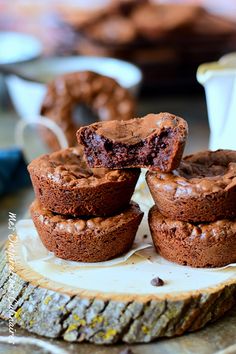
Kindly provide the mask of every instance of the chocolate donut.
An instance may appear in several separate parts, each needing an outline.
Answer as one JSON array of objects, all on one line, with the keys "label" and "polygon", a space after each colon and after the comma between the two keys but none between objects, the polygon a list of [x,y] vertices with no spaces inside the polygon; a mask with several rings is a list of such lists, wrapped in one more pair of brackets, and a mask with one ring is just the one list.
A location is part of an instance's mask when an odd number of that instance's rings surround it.
[{"label": "chocolate donut", "polygon": [[158,206],[153,206],[149,213],[149,224],[151,233],[156,250],[165,258],[169,260],[183,265],[187,265],[195,267],[219,267],[236,262],[236,219],[230,220],[221,220],[210,223],[196,224],[174,220],[164,217],[158,210]]},{"label": "chocolate donut", "polygon": [[36,228],[43,243],[48,250],[54,253],[57,257],[69,260],[85,262],[99,262],[108,260],[119,256],[130,249],[134,240],[138,227],[142,219],[143,215],[138,205],[133,202],[122,213],[106,218],[97,217],[95,218],[69,218],[60,215],[56,215],[42,207],[37,200],[31,206],[31,215]]},{"label": "chocolate donut", "polygon": [[44,155],[37,158],[30,163],[28,167],[36,196],[37,198],[44,207],[56,213],[64,215],[97,216],[106,216],[115,214],[128,206],[140,173],[140,169],[123,170],[91,169],[87,166],[83,156],[83,151],[81,147],[60,150],[49,155]]},{"label": "chocolate donut", "polygon": [[[76,145],[76,139],[75,135],[77,130],[84,122],[76,122],[75,108],[79,105],[83,105],[89,108],[96,116],[98,120],[102,121],[115,120],[127,120],[133,117],[135,105],[133,99],[128,91],[117,83],[114,79],[89,71],[69,73],[58,77],[49,84],[46,95],[41,108],[41,114],[54,121],[63,131],[67,139],[70,147]],[[44,130],[44,138],[48,145],[55,151],[59,148],[57,140],[50,131]]]},{"label": "chocolate donut", "polygon": [[168,218],[193,222],[209,222],[221,219],[236,218],[236,151],[226,150],[218,150],[214,152],[207,151],[188,156],[183,159],[178,169],[167,174],[154,172],[149,171],[146,176],[146,180],[156,205],[162,214]]}]

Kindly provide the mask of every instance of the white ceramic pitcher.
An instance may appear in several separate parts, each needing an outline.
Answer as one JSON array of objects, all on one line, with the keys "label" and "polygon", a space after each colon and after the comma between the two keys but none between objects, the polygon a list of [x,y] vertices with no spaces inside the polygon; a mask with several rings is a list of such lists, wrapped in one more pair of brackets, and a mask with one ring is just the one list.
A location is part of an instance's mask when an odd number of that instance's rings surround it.
[{"label": "white ceramic pitcher", "polygon": [[208,63],[200,65],[197,72],[197,80],[204,86],[206,97],[210,130],[210,135],[209,148],[212,150],[221,149],[232,149],[236,150],[236,53],[232,53],[224,56],[217,62]]}]

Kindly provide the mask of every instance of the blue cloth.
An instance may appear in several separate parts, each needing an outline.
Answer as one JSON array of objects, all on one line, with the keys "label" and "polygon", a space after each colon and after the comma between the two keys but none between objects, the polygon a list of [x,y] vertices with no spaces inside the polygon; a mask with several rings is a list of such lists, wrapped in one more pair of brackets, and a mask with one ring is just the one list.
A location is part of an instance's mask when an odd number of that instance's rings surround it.
[{"label": "blue cloth", "polygon": [[0,150],[0,195],[16,191],[18,189],[25,186],[30,185],[30,180],[29,175],[27,170],[27,166],[22,153],[20,149],[14,148],[9,149]]}]

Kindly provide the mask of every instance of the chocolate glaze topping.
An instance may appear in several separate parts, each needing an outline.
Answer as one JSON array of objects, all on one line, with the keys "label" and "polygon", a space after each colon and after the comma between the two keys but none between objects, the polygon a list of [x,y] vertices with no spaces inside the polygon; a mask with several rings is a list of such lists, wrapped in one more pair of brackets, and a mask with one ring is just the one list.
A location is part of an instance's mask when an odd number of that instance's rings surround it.
[{"label": "chocolate glaze topping", "polygon": [[218,150],[214,152],[210,151],[201,152],[184,158],[177,169],[167,174],[162,173],[156,174],[155,181],[157,188],[163,188],[173,195],[181,195],[190,194],[198,196],[202,194],[206,194],[210,192],[217,192],[221,190],[229,190],[236,187],[236,151],[226,150]]},{"label": "chocolate glaze topping", "polygon": [[128,143],[130,145],[134,145],[147,138],[157,131],[167,127],[172,128],[176,127],[178,123],[182,122],[182,118],[176,116],[168,113],[162,113],[160,114],[148,114],[145,118],[141,118],[137,120],[136,118],[126,121],[109,121],[105,123],[98,123],[94,124],[94,129],[98,135],[103,136],[111,140],[124,143]]},{"label": "chocolate glaze topping", "polygon": [[82,147],[78,146],[79,147],[65,149],[55,152],[50,155],[43,155],[31,162],[29,166],[29,170],[36,168],[41,170],[41,176],[45,176],[51,179],[55,182],[68,185],[71,187],[81,185],[94,185],[111,180],[116,181],[114,180],[120,181],[129,178],[129,171],[121,170],[111,170],[104,168],[92,168],[88,167],[84,158],[83,151]]},{"label": "chocolate glaze topping", "polygon": [[42,224],[49,224],[54,225],[54,229],[60,231],[64,230],[71,233],[83,231],[87,230],[91,230],[95,233],[97,232],[101,232],[101,229],[106,230],[111,230],[114,228],[118,228],[126,222],[136,217],[143,214],[140,210],[138,204],[132,201],[131,202],[128,208],[124,209],[122,213],[112,216],[108,217],[74,217],[68,218],[68,216],[58,215],[44,208],[40,205],[38,201],[34,201],[31,206],[31,210],[35,211],[36,210],[40,211],[39,219]]}]

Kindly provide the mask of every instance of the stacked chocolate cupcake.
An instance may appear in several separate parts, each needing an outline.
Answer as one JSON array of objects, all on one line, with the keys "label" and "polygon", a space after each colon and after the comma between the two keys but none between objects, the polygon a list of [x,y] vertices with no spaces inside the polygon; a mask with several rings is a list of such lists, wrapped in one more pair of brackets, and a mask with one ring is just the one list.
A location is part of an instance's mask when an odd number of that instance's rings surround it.
[{"label": "stacked chocolate cupcake", "polygon": [[148,168],[146,179],[155,203],[149,213],[149,224],[154,244],[158,252],[167,259],[181,264],[197,267],[217,267],[236,262],[236,151],[224,150],[202,152],[181,159],[188,131],[187,123],[181,118],[169,113],[148,114],[142,118],[125,121],[111,121],[95,123],[79,129],[77,135],[79,146],[39,157],[28,166],[37,199],[31,206],[32,218],[44,245],[58,257],[75,261],[92,262],[104,261],[118,256],[130,249],[143,216],[138,205],[130,200],[140,173],[140,167]]},{"label": "stacked chocolate cupcake", "polygon": [[148,172],[146,176],[147,182],[155,203],[149,213],[149,224],[154,244],[158,252],[168,260],[184,265],[196,267],[219,267],[236,262],[236,151],[224,150],[220,150],[213,152],[207,151],[185,157],[178,168],[170,173]]},{"label": "stacked chocolate cupcake", "polygon": [[187,134],[187,124],[183,119],[168,113],[161,113],[157,115],[150,114],[143,118],[120,121],[99,122],[79,129],[77,136],[79,147],[59,151],[49,155],[44,155],[34,160],[28,167],[36,195],[36,200],[31,207],[31,215],[39,235],[45,247],[59,257],[65,259],[86,262],[96,262],[108,260],[118,256],[130,249],[143,216],[138,205],[130,200],[140,173],[140,167],[149,168],[155,168],[167,172],[179,166]]},{"label": "stacked chocolate cupcake", "polygon": [[114,258],[129,250],[131,247],[143,215],[138,205],[130,200],[140,173],[139,169],[132,169],[112,170],[103,168],[93,169],[88,167],[84,158],[83,149],[79,147],[61,150],[50,155],[44,155],[32,161],[28,167],[36,196],[36,199],[31,206],[31,213],[34,224],[45,247],[59,257],[68,260],[87,262],[99,262]]}]

